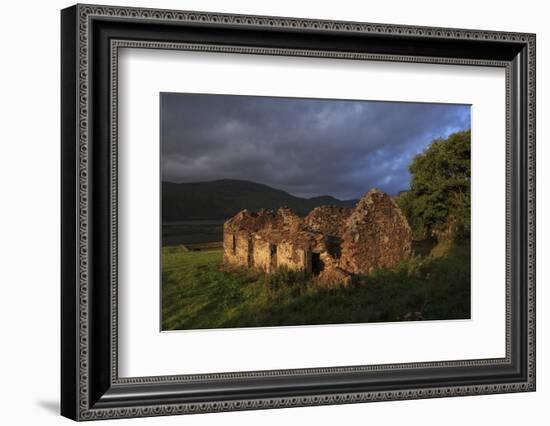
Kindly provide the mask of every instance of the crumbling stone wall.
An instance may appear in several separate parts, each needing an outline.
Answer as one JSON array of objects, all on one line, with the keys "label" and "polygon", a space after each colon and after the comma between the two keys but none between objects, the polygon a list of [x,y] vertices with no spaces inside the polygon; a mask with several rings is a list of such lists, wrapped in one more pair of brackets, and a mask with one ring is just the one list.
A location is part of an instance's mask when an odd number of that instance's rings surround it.
[{"label": "crumbling stone wall", "polygon": [[346,222],[342,244],[341,261],[340,266],[345,270],[354,274],[360,274],[369,273],[379,268],[392,266],[409,257],[411,249],[412,232],[404,215],[391,197],[379,190],[373,188],[360,200]]},{"label": "crumbling stone wall", "polygon": [[345,229],[345,224],[347,219],[353,212],[353,208],[343,208],[335,206],[320,206],[313,209],[304,219],[304,224],[307,229],[313,232],[321,233],[327,236],[332,236],[341,238]]},{"label": "crumbling stone wall", "polygon": [[252,213],[247,210],[243,210],[224,223],[224,236],[223,240],[224,256],[224,264],[232,266],[238,266],[251,267],[253,262],[252,249],[252,234],[260,229],[265,223],[264,217],[258,214]]},{"label": "crumbling stone wall", "polygon": [[277,246],[277,264],[278,268],[284,268],[297,271],[301,270],[310,271],[310,268],[308,260],[310,255],[309,251],[303,248],[295,246],[292,241],[281,241]]},{"label": "crumbling stone wall", "polygon": [[246,231],[238,231],[233,233],[227,233],[224,237],[224,263],[228,265],[249,267],[253,266],[252,261],[252,243],[251,234]]},{"label": "crumbling stone wall", "polygon": [[253,244],[253,266],[262,270],[266,272],[273,272],[277,267],[276,246],[268,241],[263,239],[260,235],[255,235],[252,240]]},{"label": "crumbling stone wall", "polygon": [[379,268],[392,266],[408,257],[411,250],[412,232],[403,214],[390,196],[373,188],[358,203],[355,208],[341,208],[333,206],[323,206],[315,208],[303,219],[287,207],[281,208],[275,213],[266,209],[254,214],[245,209],[224,223],[224,264],[230,266],[253,267],[269,273],[279,268],[286,268],[292,270],[303,270],[313,274],[320,285],[349,284],[353,275],[369,273]]},{"label": "crumbling stone wall", "polygon": [[299,232],[303,226],[303,222],[301,218],[293,211],[287,207],[282,207],[277,210],[275,217],[275,222],[272,227],[285,232],[292,233]]}]

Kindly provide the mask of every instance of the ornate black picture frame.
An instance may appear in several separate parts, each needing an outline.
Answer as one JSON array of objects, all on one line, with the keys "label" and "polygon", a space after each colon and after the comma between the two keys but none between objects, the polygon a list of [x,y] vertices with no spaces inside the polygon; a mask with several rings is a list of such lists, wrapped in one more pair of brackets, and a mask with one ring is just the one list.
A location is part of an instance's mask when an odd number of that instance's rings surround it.
[{"label": "ornate black picture frame", "polygon": [[[84,420],[255,409],[529,391],[535,391],[535,35],[517,33],[253,16],[85,5],[76,5],[61,12],[62,88],[62,276],[61,303],[62,337],[61,414],[75,420]],[[324,368],[171,376],[123,378],[118,377],[117,278],[117,54],[120,47],[172,49],[312,57],[502,67],[506,72],[506,133],[507,155],[506,270],[506,354],[505,358],[419,363],[351,366],[328,366]]]}]

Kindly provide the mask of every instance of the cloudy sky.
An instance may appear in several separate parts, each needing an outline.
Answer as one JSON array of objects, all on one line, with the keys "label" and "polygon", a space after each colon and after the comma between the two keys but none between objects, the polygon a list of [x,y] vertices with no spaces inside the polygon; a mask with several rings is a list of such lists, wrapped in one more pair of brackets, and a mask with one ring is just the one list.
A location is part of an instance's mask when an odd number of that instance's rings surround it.
[{"label": "cloudy sky", "polygon": [[445,137],[456,131],[470,128],[470,105],[306,99],[218,95],[182,94],[162,93],[161,100],[162,177],[167,182],[195,182],[222,179],[241,179],[265,184],[301,197],[331,195],[341,199],[357,199],[371,188],[376,187],[392,195],[409,187],[410,177],[408,166],[415,155],[421,152],[436,138]]}]

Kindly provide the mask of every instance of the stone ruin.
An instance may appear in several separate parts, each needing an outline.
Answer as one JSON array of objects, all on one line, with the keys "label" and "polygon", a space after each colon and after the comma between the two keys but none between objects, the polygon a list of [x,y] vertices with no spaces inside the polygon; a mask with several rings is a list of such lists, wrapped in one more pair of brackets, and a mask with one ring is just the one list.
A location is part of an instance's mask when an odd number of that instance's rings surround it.
[{"label": "stone ruin", "polygon": [[301,218],[289,208],[284,207],[275,212],[263,209],[256,213],[243,210],[225,222],[223,229],[224,266],[255,268],[270,273],[282,268],[297,271],[304,271],[312,275],[317,283],[328,286],[339,284],[349,285],[354,275],[370,273],[379,268],[390,267],[409,257],[411,250],[412,232],[404,215],[391,197],[379,190],[373,189],[360,199],[355,208],[344,208],[333,206],[321,206],[313,209],[305,218]]}]

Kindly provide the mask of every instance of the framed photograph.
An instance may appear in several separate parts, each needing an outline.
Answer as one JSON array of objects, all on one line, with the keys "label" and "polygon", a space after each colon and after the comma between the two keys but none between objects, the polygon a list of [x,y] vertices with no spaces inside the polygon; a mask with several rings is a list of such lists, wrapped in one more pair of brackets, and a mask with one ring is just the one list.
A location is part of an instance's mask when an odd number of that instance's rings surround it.
[{"label": "framed photograph", "polygon": [[529,391],[535,391],[535,34],[85,5],[77,5],[61,11],[62,89],[62,367],[61,412],[73,420],[133,417]]}]

